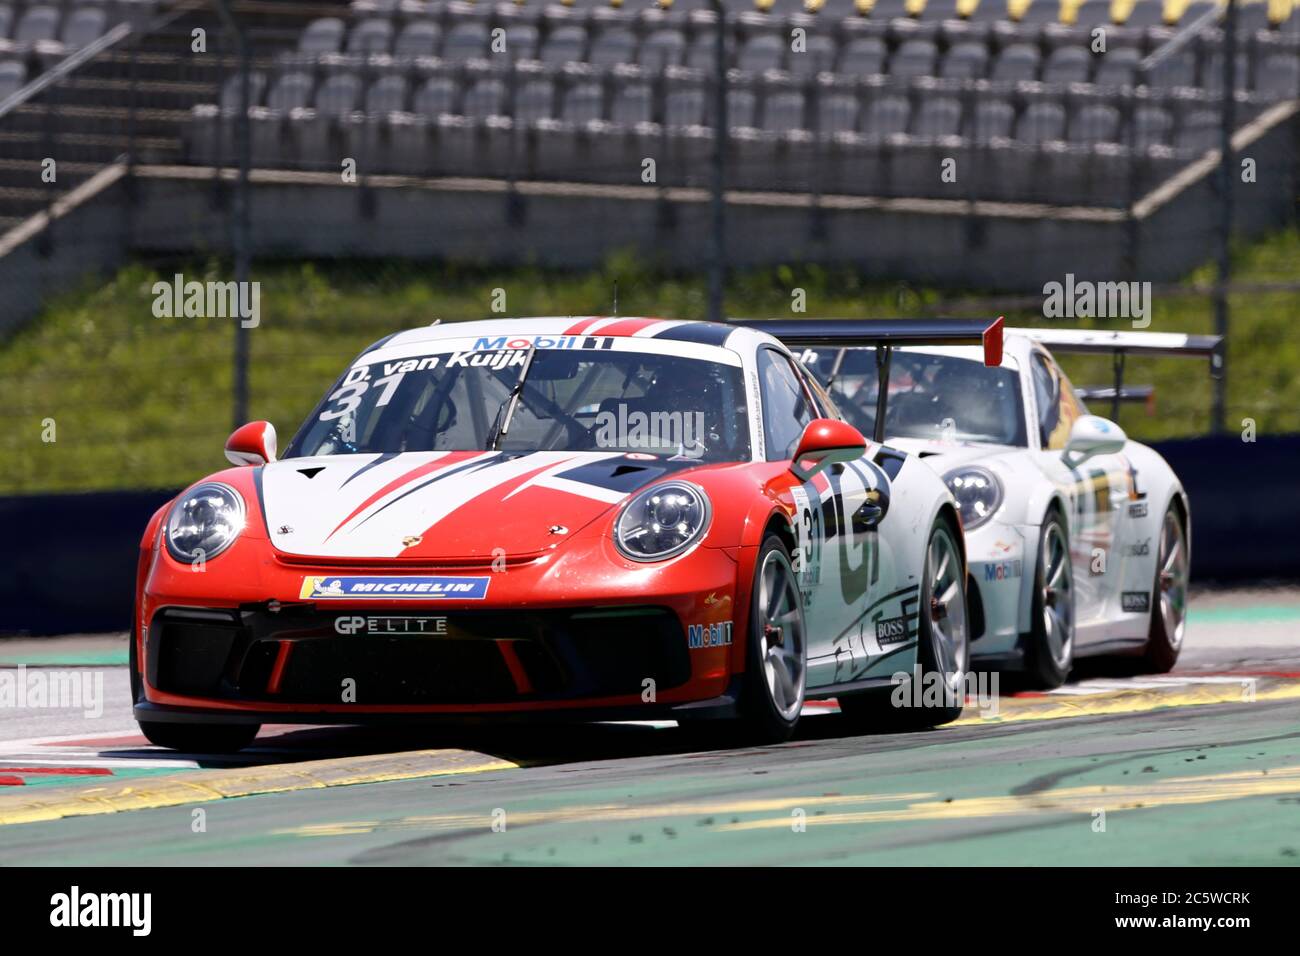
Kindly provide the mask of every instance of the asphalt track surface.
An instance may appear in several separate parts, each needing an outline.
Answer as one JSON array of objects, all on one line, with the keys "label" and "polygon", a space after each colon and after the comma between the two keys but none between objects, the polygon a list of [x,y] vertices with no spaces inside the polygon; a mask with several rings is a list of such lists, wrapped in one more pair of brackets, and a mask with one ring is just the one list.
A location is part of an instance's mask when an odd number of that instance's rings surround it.
[{"label": "asphalt track surface", "polygon": [[998,697],[996,715],[972,707],[958,724],[926,732],[854,736],[832,707],[811,708],[795,741],[776,747],[710,750],[673,725],[611,724],[466,732],[267,727],[251,750],[232,758],[206,759],[149,748],[129,718],[122,637],[0,641],[0,668],[103,674],[103,697],[93,711],[32,707],[0,709],[0,865],[571,864],[875,864],[1292,865],[1300,862],[1300,592],[1200,593],[1194,598],[1184,656],[1174,674],[1152,680],[1091,665],[1057,693]]}]

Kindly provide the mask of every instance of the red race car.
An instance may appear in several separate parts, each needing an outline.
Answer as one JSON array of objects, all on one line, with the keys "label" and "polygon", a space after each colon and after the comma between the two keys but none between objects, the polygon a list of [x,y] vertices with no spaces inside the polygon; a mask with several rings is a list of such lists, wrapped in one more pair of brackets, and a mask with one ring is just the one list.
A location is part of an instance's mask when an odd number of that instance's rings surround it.
[{"label": "red race car", "polygon": [[[193,753],[234,751],[251,743],[262,722],[343,723],[554,716],[570,719],[740,719],[751,741],[777,741],[791,735],[806,699],[832,697],[869,727],[889,705],[897,673],[936,679],[949,693],[915,718],[934,725],[957,717],[969,654],[965,562],[958,512],[943,480],[917,460],[866,438],[847,422],[778,337],[741,324],[591,317],[437,324],[383,338],[353,361],[277,460],[275,428],[255,421],[232,434],[225,452],[235,466],[203,478],[153,515],[141,541],[130,657],[134,715],[149,740]],[[1000,361],[1000,320],[771,323],[788,344],[874,344],[886,362],[892,344],[984,343],[991,364]]]}]

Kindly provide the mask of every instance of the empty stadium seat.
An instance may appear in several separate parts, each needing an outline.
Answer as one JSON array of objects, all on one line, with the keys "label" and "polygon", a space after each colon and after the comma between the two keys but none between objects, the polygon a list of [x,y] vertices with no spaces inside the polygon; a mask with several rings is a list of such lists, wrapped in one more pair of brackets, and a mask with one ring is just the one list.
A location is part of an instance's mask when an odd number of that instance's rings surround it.
[{"label": "empty stadium seat", "polygon": [[709,70],[713,68],[716,37],[714,32],[710,30],[697,33],[686,53],[685,65],[694,69]]},{"label": "empty stadium seat", "polygon": [[857,129],[859,108],[857,96],[847,93],[828,93],[821,96],[818,102],[818,131],[826,133],[852,132]]},{"label": "empty stadium seat", "polygon": [[[219,97],[219,106],[222,111],[237,111],[240,107],[242,94],[241,89],[241,77],[237,74],[227,78],[222,86]],[[256,106],[261,104],[266,89],[267,77],[263,72],[249,72],[249,106]]]},{"label": "empty stadium seat", "polygon": [[1019,141],[1030,143],[1039,143],[1050,140],[1059,140],[1064,138],[1066,125],[1065,111],[1058,103],[1038,102],[1028,106],[1015,125],[1014,138]]},{"label": "empty stadium seat", "polygon": [[88,7],[81,7],[74,10],[65,18],[59,39],[68,50],[79,49],[95,41],[108,30],[108,15],[103,9]]},{"label": "empty stadium seat", "polygon": [[1115,107],[1105,104],[1094,104],[1082,108],[1072,116],[1069,126],[1069,141],[1081,143],[1113,142],[1117,140],[1119,128],[1119,112]]},{"label": "empty stadium seat", "polygon": [[803,51],[792,50],[786,60],[786,68],[792,73],[798,75],[812,75],[833,70],[836,56],[836,45],[831,37],[821,34],[808,34]]},{"label": "empty stadium seat", "polygon": [[7,4],[0,4],[0,39],[8,39],[10,35],[10,31],[13,25],[13,8]]},{"label": "empty stadium seat", "polygon": [[1169,144],[1173,124],[1172,118],[1169,112],[1163,108],[1152,106],[1144,106],[1135,111],[1134,118],[1133,145],[1139,149],[1144,150],[1152,146]]},{"label": "empty stadium seat", "polygon": [[539,57],[542,62],[557,65],[581,61],[585,52],[587,41],[587,35],[585,29],[579,26],[561,26],[553,31],[542,43]]},{"label": "empty stadium seat", "polygon": [[1291,98],[1300,97],[1300,63],[1294,53],[1285,54],[1278,53],[1266,56],[1258,66],[1255,81],[1255,89],[1261,92],[1275,94]]},{"label": "empty stadium seat", "polygon": [[1152,67],[1147,76],[1148,85],[1157,88],[1170,88],[1184,86],[1193,86],[1195,82],[1196,63],[1194,53],[1186,49],[1165,58]]},{"label": "empty stadium seat", "polygon": [[536,26],[530,23],[516,22],[505,26],[504,45],[503,53],[516,60],[535,59],[537,55],[539,40],[539,32]]},{"label": "empty stadium seat", "polygon": [[393,44],[393,55],[400,58],[437,56],[441,36],[441,29],[436,22],[418,20],[405,24]]},{"label": "empty stadium seat", "polygon": [[403,111],[406,105],[408,90],[408,83],[406,77],[394,73],[381,77],[371,84],[365,95],[364,107],[367,113],[385,113]]},{"label": "empty stadium seat", "polygon": [[26,81],[26,70],[24,64],[18,61],[5,61],[0,63],[0,102],[12,95],[24,86]]},{"label": "empty stadium seat", "polygon": [[962,115],[961,105],[956,98],[948,97],[927,97],[921,104],[915,115],[911,131],[915,136],[929,137],[954,136],[960,132]]},{"label": "empty stadium seat", "polygon": [[441,55],[443,59],[456,62],[485,57],[488,55],[490,38],[487,28],[482,22],[457,22],[446,34]]},{"label": "empty stadium seat", "polygon": [[705,98],[704,91],[697,87],[672,89],[667,95],[665,102],[665,124],[671,127],[679,127],[703,125],[705,113]]},{"label": "empty stadium seat", "polygon": [[448,115],[457,113],[457,86],[452,79],[442,76],[428,78],[416,92],[412,101],[412,112],[433,119],[444,114]]},{"label": "empty stadium seat", "polygon": [[1010,45],[1002,50],[993,66],[992,79],[1000,81],[1019,81],[1036,79],[1039,65],[1039,53],[1036,47],[1028,44],[1018,43]]},{"label": "empty stadium seat", "polygon": [[518,91],[514,103],[513,117],[517,124],[526,124],[554,117],[555,85],[550,79],[534,79],[524,83]]},{"label": "empty stadium seat", "polygon": [[561,116],[565,121],[576,124],[585,124],[604,119],[604,91],[600,83],[593,82],[576,83],[565,93]]},{"label": "empty stadium seat", "polygon": [[[291,72],[278,77],[270,87],[265,107],[251,107],[249,113],[252,161],[255,167],[279,168],[296,165],[304,158],[297,137],[300,127],[290,125],[290,120],[309,108],[314,86],[312,76],[301,72]],[[316,161],[320,157],[309,157]]]},{"label": "empty stadium seat", "polygon": [[889,62],[889,71],[891,76],[899,78],[933,75],[937,56],[935,45],[930,40],[917,39],[904,41]]},{"label": "empty stadium seat", "polygon": [[1075,46],[1063,46],[1051,52],[1043,66],[1042,77],[1043,82],[1058,83],[1087,82],[1091,70],[1092,58],[1088,50]]},{"label": "empty stadium seat", "polygon": [[909,101],[905,97],[893,94],[876,97],[870,102],[863,117],[862,131],[871,136],[879,137],[904,133],[909,125],[911,110]]},{"label": "empty stadium seat", "polygon": [[788,91],[770,95],[763,101],[761,128],[771,132],[785,132],[804,129],[805,100],[803,94],[795,91]]},{"label": "empty stadium seat", "polygon": [[[1208,56],[1204,58],[1201,67],[1201,78],[1200,87],[1212,92],[1218,92],[1223,86],[1224,63],[1221,51],[1214,51]],[[1235,88],[1239,90],[1247,87],[1249,64],[1247,54],[1243,52],[1237,54],[1235,68]]]},{"label": "empty stadium seat", "polygon": [[310,23],[299,36],[298,52],[308,56],[319,56],[327,54],[337,53],[341,50],[345,29],[343,21],[337,18],[321,18]]},{"label": "empty stadium seat", "polygon": [[1212,110],[1201,110],[1191,112],[1184,117],[1176,134],[1175,146],[1200,152],[1217,148],[1220,140],[1221,116],[1219,112]]},{"label": "empty stadium seat", "polygon": [[841,52],[838,68],[838,72],[848,75],[867,76],[883,73],[886,56],[886,47],[881,39],[874,37],[858,37],[851,40]]},{"label": "empty stadium seat", "polygon": [[680,31],[673,29],[660,29],[651,33],[641,44],[637,53],[636,63],[648,70],[658,72],[669,66],[681,65],[686,51],[686,40]]},{"label": "empty stadium seat", "polygon": [[988,67],[988,56],[987,47],[984,43],[972,41],[964,41],[955,44],[950,48],[942,63],[940,76],[949,79],[970,79],[981,78],[986,74]]},{"label": "empty stadium seat", "polygon": [[772,34],[761,34],[750,38],[740,49],[737,59],[737,66],[742,70],[760,71],[781,69],[786,48],[782,38]]},{"label": "empty stadium seat", "polygon": [[376,54],[387,54],[392,47],[393,37],[392,23],[388,20],[375,18],[362,21],[353,28],[348,37],[346,47],[347,53],[365,56]]},{"label": "empty stadium seat", "polygon": [[978,142],[986,142],[993,139],[1011,138],[1016,112],[1009,102],[998,100],[984,100],[976,105],[973,121],[973,137]]},{"label": "empty stadium seat", "polygon": [[596,66],[614,66],[620,64],[627,64],[635,62],[636,44],[636,37],[630,29],[622,27],[611,27],[601,32],[592,42],[588,62]]},{"label": "empty stadium seat", "polygon": [[48,5],[27,6],[18,19],[13,32],[13,42],[20,46],[32,46],[38,43],[56,41],[60,18],[60,11],[56,7]]},{"label": "empty stadium seat", "polygon": [[465,93],[463,104],[463,115],[477,119],[506,115],[507,93],[504,83],[500,79],[486,78],[477,81]]},{"label": "empty stadium seat", "polygon": [[1100,86],[1121,87],[1133,84],[1141,56],[1140,51],[1135,48],[1121,48],[1108,51],[1099,56],[1093,82]]}]

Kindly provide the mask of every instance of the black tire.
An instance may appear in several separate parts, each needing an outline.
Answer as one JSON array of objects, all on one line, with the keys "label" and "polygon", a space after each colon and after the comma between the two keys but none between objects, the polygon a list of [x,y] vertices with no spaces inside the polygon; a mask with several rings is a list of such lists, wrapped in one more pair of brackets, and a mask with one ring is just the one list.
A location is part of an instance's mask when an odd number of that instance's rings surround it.
[{"label": "black tire", "polygon": [[[1172,502],[1166,510],[1161,529],[1154,580],[1150,600],[1150,629],[1147,644],[1141,659],[1141,673],[1166,673],[1174,668],[1181,650],[1186,618],[1186,593],[1188,561],[1186,527],[1180,509]],[[1172,543],[1174,538],[1180,551],[1174,562],[1176,566],[1171,575],[1167,566],[1170,556],[1166,550]],[[1170,601],[1175,617],[1172,625],[1165,622],[1164,605],[1165,601]]]},{"label": "black tire", "polygon": [[142,733],[154,745],[186,753],[203,754],[228,754],[238,752],[251,744],[260,729],[260,724],[209,724],[138,721]]},{"label": "black tire", "polygon": [[[1074,661],[1075,613],[1073,572],[1069,544],[1068,529],[1059,511],[1054,508],[1048,511],[1041,526],[1034,574],[1030,632],[1023,636],[1024,670],[1020,682],[1028,689],[1048,690],[1061,686],[1069,676]],[[1049,569],[1053,541],[1059,542],[1063,567],[1059,570],[1065,591],[1058,585],[1049,589],[1047,580],[1049,573],[1059,573],[1055,567]]]},{"label": "black tire", "polygon": [[[940,665],[941,651],[937,645],[935,626],[939,606],[934,602],[934,587],[937,569],[930,566],[937,539],[943,539],[952,558],[957,559],[951,573],[956,590],[949,599],[943,618],[961,631],[957,668],[948,671],[959,689],[953,694],[944,694],[938,706],[899,706],[897,702],[900,694],[909,702],[914,698],[910,685],[841,695],[838,700],[844,720],[857,731],[866,732],[924,729],[952,722],[963,713],[965,676],[970,666],[969,622],[965,577],[961,562],[958,532],[945,517],[939,516],[932,528],[927,543],[920,596],[920,612],[918,616],[916,661],[919,668],[923,701],[925,689],[936,680],[948,681],[940,676],[948,665]],[[949,579],[945,568],[944,581]]]},{"label": "black tire", "polygon": [[[789,550],[779,536],[771,534],[764,539],[757,555],[746,642],[746,667],[739,704],[740,722],[736,729],[744,742],[754,744],[778,743],[789,739],[797,726],[806,688],[807,638],[797,574],[793,570]],[[782,582],[765,596],[763,576],[770,564],[769,574],[783,576]],[[789,674],[792,691],[782,692],[781,674]],[[765,608],[760,607],[761,598],[774,596],[779,589],[780,594]],[[774,618],[786,618],[781,624],[773,623]],[[773,672],[769,678],[769,662]]]}]

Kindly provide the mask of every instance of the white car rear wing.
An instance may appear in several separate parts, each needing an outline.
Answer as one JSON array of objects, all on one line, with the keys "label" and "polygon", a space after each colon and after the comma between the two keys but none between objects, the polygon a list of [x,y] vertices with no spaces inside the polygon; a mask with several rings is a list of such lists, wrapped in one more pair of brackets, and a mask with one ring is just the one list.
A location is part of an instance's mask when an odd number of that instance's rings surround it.
[{"label": "white car rear wing", "polygon": [[1105,395],[1111,401],[1112,419],[1117,419],[1121,402],[1128,398],[1131,390],[1125,388],[1123,380],[1125,360],[1128,355],[1153,355],[1183,357],[1208,357],[1211,377],[1218,378],[1221,374],[1224,362],[1224,341],[1222,336],[1154,332],[1063,329],[1006,328],[1006,336],[1023,336],[1044,345],[1052,352],[1090,354],[1109,354],[1113,356],[1114,378]]}]

